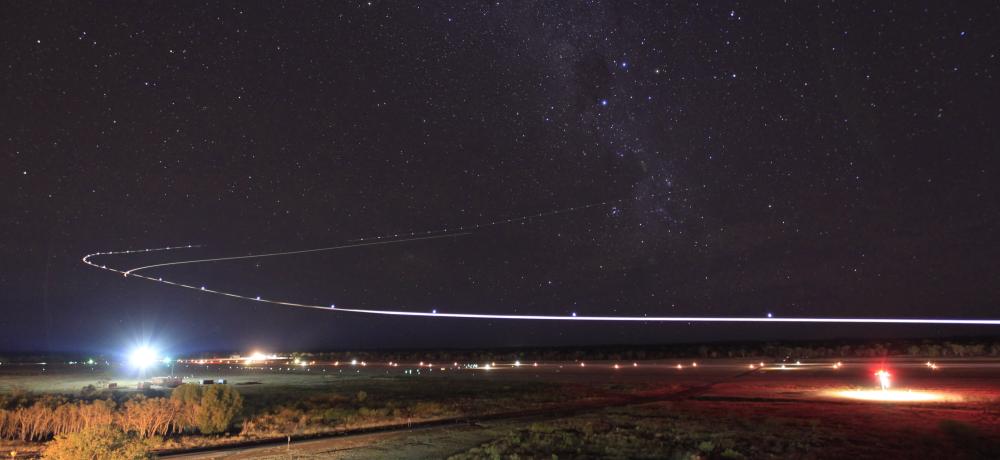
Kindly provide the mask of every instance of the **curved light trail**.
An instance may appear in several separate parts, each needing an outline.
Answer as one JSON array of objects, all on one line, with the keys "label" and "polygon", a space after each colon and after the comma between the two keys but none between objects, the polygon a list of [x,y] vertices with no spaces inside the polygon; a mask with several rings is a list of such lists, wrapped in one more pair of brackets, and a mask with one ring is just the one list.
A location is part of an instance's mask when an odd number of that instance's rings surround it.
[{"label": "curved light trail", "polygon": [[342,245],[302,250],[176,261],[125,269],[120,269],[96,263],[90,259],[98,256],[121,255],[198,248],[202,245],[185,245],[146,249],[99,252],[83,256],[82,261],[87,265],[121,274],[126,277],[134,277],[169,285],[237,299],[290,307],[317,309],[328,311],[390,316],[502,320],[583,321],[616,322],[671,322],[748,323],[808,323],[875,324],[995,325],[1000,325],[1000,319],[910,318],[771,317],[673,316],[583,316],[573,313],[569,315],[533,315],[456,313],[416,311],[389,309],[355,308],[307,304],[240,294],[165,280],[161,277],[148,276],[137,272],[161,267],[201,263],[251,259],[320,252],[354,248],[450,238],[464,236],[483,228],[527,221],[531,219],[567,213],[625,201],[630,199],[620,199],[585,205],[473,225],[418,232],[387,234],[351,240]]},{"label": "curved light trail", "polygon": [[[134,268],[121,272],[125,277],[129,276],[138,271],[161,267],[188,264],[225,261],[261,258],[329,251],[352,248],[410,242],[437,239],[470,235],[470,231],[461,233],[452,233],[429,236],[390,240],[382,240],[378,236],[379,241],[364,243],[356,243],[320,248],[301,250],[226,257],[179,261],[157,264]],[[159,251],[183,248],[184,247],[169,247],[165,248],[153,249],[145,251]],[[350,241],[363,241],[363,239]],[[83,261],[87,264],[87,259]]]}]

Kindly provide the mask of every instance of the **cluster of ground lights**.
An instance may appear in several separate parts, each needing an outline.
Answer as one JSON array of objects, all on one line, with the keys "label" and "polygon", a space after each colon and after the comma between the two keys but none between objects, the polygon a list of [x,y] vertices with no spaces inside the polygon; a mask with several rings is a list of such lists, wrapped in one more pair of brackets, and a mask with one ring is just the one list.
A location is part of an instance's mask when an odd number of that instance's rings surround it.
[{"label": "cluster of ground lights", "polygon": [[[589,363],[581,361],[569,362],[524,362],[520,361],[475,363],[436,363],[422,361],[418,363],[382,362],[369,362],[357,359],[330,361],[305,360],[298,358],[255,352],[247,356],[239,356],[174,360],[178,364],[202,366],[229,365],[230,370],[235,366],[247,369],[289,371],[321,369],[345,367],[362,368],[366,367],[391,369],[403,366],[403,374],[419,374],[421,370],[460,371],[501,371],[507,369],[573,368],[606,369],[611,372],[623,372],[627,369],[639,368],[668,371],[697,371],[701,368],[715,368],[730,367],[735,370],[741,368],[754,372],[830,371],[835,372],[870,364],[862,363],[789,361],[785,362],[756,362],[746,365],[737,363],[661,362],[609,362],[601,361]],[[961,394],[954,392],[894,388],[894,372],[884,364],[864,371],[870,383],[845,387],[835,387],[811,392],[814,397],[853,400],[861,402],[907,403],[954,403],[966,401]],[[135,367],[142,368],[162,363],[150,348],[141,348],[131,353],[129,362]],[[936,363],[929,361],[918,367],[925,367],[927,371],[937,372],[942,368]],[[914,363],[902,363],[903,367],[912,367]],[[163,364],[169,364],[170,360],[164,359]]]}]

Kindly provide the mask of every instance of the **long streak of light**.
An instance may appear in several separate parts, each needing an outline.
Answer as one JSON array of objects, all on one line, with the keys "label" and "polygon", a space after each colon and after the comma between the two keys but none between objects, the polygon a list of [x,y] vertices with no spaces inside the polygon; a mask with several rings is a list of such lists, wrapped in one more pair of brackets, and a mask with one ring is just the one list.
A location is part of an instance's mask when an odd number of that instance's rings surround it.
[{"label": "long streak of light", "polygon": [[[85,257],[83,261],[89,265],[129,276],[206,293],[215,294],[243,300],[293,307],[317,309],[333,312],[343,312],[391,316],[507,320],[601,321],[608,322],[703,322],[748,323],[843,323],[866,324],[940,324],[963,325],[1000,325],[1000,320],[996,319],[899,318],[834,318],[812,317],[722,317],[700,316],[581,316],[488,314],[405,311],[399,310],[341,307],[331,308],[326,306],[260,298],[256,296],[245,295],[174,282],[155,277],[134,273],[138,270],[169,265],[260,257],[264,255],[182,261],[124,270],[117,269],[97,264],[89,260],[92,256],[182,249],[195,246],[183,246],[145,250],[96,253]],[[328,250],[443,238],[463,234],[450,234],[401,240],[394,240],[338,246],[324,249]],[[302,253],[307,251],[293,251],[290,253]],[[287,253],[272,253],[272,255],[282,255]]]},{"label": "long streak of light", "polygon": [[341,307],[325,306],[262,298],[256,295],[245,295],[175,282],[136,273],[149,269],[169,266],[271,257],[428,240],[469,235],[472,231],[490,227],[527,221],[531,219],[572,212],[626,201],[631,199],[619,199],[473,225],[418,232],[399,233],[349,240],[348,244],[322,248],[227,257],[178,261],[145,266],[124,270],[97,264],[90,259],[98,256],[130,254],[196,248],[201,246],[195,245],[177,246],[149,249],[102,252],[85,255],[82,260],[87,265],[121,274],[127,277],[134,277],[182,288],[244,300],[283,306],[317,309],[328,311],[392,316],[503,320],[580,321],[622,322],[685,322],[738,323],[837,323],[860,324],[927,324],[950,325],[1000,325],[1000,319],[899,318],[834,318],[812,317],[743,317],[681,316],[619,316],[543,315],[487,314],[407,311],[403,310]]},{"label": "long streak of light", "polygon": [[[161,267],[188,264],[227,261],[270,257],[301,254],[330,251],[343,249],[402,243],[462,236],[471,235],[470,231],[461,233],[452,233],[430,236],[426,236],[402,239],[388,240],[381,240],[380,236],[378,241],[362,243],[357,243],[321,248],[247,255],[182,261],[178,261],[151,265],[126,270],[122,272],[124,276],[129,276],[138,271]],[[159,250],[169,250],[175,248],[156,249]]]}]

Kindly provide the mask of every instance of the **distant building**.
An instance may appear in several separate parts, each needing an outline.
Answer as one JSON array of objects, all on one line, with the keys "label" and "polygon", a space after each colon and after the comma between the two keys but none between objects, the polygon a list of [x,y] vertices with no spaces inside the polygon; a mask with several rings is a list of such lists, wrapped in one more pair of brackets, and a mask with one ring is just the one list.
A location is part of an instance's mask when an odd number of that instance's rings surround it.
[{"label": "distant building", "polygon": [[158,377],[154,377],[151,379],[152,385],[160,386],[169,388],[173,388],[179,386],[183,383],[183,377],[177,376],[160,376]]}]

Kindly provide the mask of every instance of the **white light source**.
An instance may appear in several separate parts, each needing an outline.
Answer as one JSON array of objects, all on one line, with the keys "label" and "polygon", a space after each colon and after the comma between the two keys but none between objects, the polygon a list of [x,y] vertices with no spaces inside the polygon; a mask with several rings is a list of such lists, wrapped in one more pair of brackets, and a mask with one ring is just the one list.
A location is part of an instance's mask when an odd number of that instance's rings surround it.
[{"label": "white light source", "polygon": [[156,352],[150,348],[145,346],[134,349],[129,356],[129,364],[134,367],[140,369],[145,369],[155,364],[158,360]]}]

